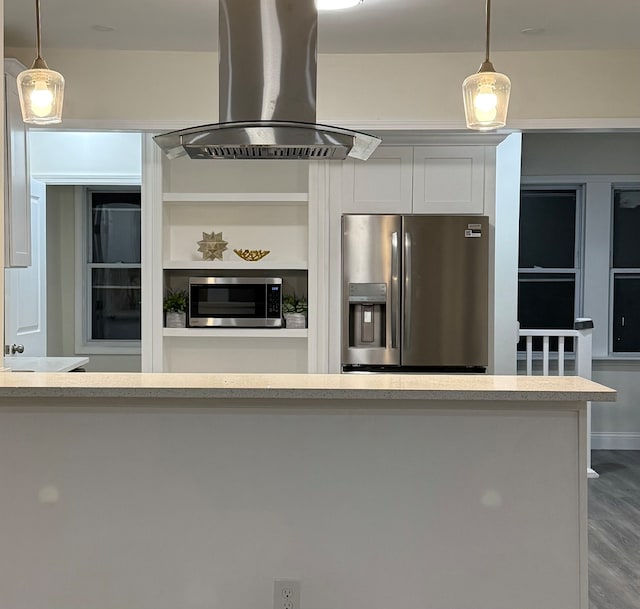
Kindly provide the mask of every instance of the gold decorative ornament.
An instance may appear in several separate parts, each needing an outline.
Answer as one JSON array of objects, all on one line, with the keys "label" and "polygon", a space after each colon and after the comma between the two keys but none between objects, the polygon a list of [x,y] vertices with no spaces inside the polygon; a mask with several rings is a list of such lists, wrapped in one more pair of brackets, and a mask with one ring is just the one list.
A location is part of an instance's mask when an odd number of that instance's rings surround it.
[{"label": "gold decorative ornament", "polygon": [[270,253],[270,250],[253,250],[243,249],[245,250],[234,249],[233,251],[241,258],[246,261],[251,261],[251,262],[260,260]]},{"label": "gold decorative ornament", "polygon": [[224,241],[222,237],[222,232],[218,233],[212,232],[210,233],[202,232],[202,240],[198,241],[198,251],[202,252],[203,260],[223,260],[223,252],[227,250],[228,242]]}]

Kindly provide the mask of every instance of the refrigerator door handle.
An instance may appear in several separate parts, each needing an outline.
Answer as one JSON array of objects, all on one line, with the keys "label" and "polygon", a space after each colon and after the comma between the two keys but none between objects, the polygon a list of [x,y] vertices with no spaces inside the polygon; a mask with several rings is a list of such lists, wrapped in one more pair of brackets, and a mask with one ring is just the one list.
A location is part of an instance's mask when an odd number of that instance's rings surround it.
[{"label": "refrigerator door handle", "polygon": [[398,333],[400,318],[398,306],[399,300],[399,286],[400,264],[398,245],[398,232],[391,233],[391,279],[390,302],[391,330],[391,347],[394,349],[398,348]]},{"label": "refrigerator door handle", "polygon": [[412,311],[411,302],[412,304],[412,243],[410,234],[407,230],[404,235],[404,312],[403,348],[410,348],[411,343]]}]

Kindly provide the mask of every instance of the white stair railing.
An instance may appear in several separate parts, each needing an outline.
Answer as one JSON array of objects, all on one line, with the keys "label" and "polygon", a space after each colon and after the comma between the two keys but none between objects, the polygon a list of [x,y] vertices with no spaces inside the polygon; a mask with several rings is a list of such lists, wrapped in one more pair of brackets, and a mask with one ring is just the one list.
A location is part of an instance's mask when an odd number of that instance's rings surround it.
[{"label": "white stair railing", "polygon": [[[533,344],[534,337],[542,337],[541,369],[539,373],[545,376],[550,375],[550,362],[557,360],[556,374],[563,377],[566,373],[566,362],[574,358],[574,374],[590,380],[592,373],[592,343],[593,321],[588,318],[577,318],[574,324],[574,329],[549,330],[537,329],[519,329],[519,336],[526,338],[526,374],[531,375],[538,373],[537,366],[534,372],[534,361],[538,361],[538,357],[534,357]],[[587,402],[587,455],[588,477],[597,479],[598,475],[591,467],[591,403]],[[574,338],[574,350],[569,352],[565,350],[565,338]],[[557,337],[558,341],[557,350],[550,351],[550,337]]]}]

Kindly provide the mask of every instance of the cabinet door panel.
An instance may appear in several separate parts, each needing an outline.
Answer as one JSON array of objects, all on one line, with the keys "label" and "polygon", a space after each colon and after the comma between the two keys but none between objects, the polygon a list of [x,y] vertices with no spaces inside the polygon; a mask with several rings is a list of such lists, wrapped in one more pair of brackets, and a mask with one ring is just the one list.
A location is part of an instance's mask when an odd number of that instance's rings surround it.
[{"label": "cabinet door panel", "polygon": [[484,210],[484,172],[485,150],[483,146],[428,146],[415,148],[413,200],[413,213],[445,213],[450,214],[465,213],[482,214]]},{"label": "cabinet door panel", "polygon": [[411,213],[413,148],[407,147],[380,147],[367,162],[349,160],[345,161],[343,167],[343,191],[342,212],[347,213]]},{"label": "cabinet door panel", "polygon": [[30,199],[28,180],[27,140],[25,125],[22,120],[16,80],[13,76],[5,74],[5,83],[6,119],[5,123],[6,135],[5,184],[5,267],[25,267],[31,265],[31,222]]}]

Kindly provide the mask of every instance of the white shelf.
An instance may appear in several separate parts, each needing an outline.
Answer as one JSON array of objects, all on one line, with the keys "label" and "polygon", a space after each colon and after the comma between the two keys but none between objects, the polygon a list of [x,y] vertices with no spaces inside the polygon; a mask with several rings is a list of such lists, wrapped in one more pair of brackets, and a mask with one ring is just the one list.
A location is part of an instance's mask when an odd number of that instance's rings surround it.
[{"label": "white shelf", "polygon": [[195,203],[222,203],[245,204],[253,204],[262,202],[269,203],[275,203],[283,205],[298,205],[302,203],[307,203],[309,198],[307,192],[295,192],[281,193],[263,192],[249,193],[245,192],[235,193],[204,193],[192,192],[188,193],[178,192],[165,192],[163,195],[163,201],[167,203],[180,203],[184,202]]},{"label": "white shelf", "polygon": [[308,329],[266,328],[163,328],[163,336],[168,337],[189,337],[224,338],[228,337],[239,338],[274,338],[278,339],[287,338],[307,338],[308,334]]},{"label": "white shelf", "polygon": [[263,259],[255,262],[249,262],[240,260],[236,261],[210,261],[198,260],[194,261],[176,260],[172,260],[164,261],[163,266],[165,270],[248,270],[256,269],[273,270],[308,270],[308,263],[305,261],[272,261]]}]

